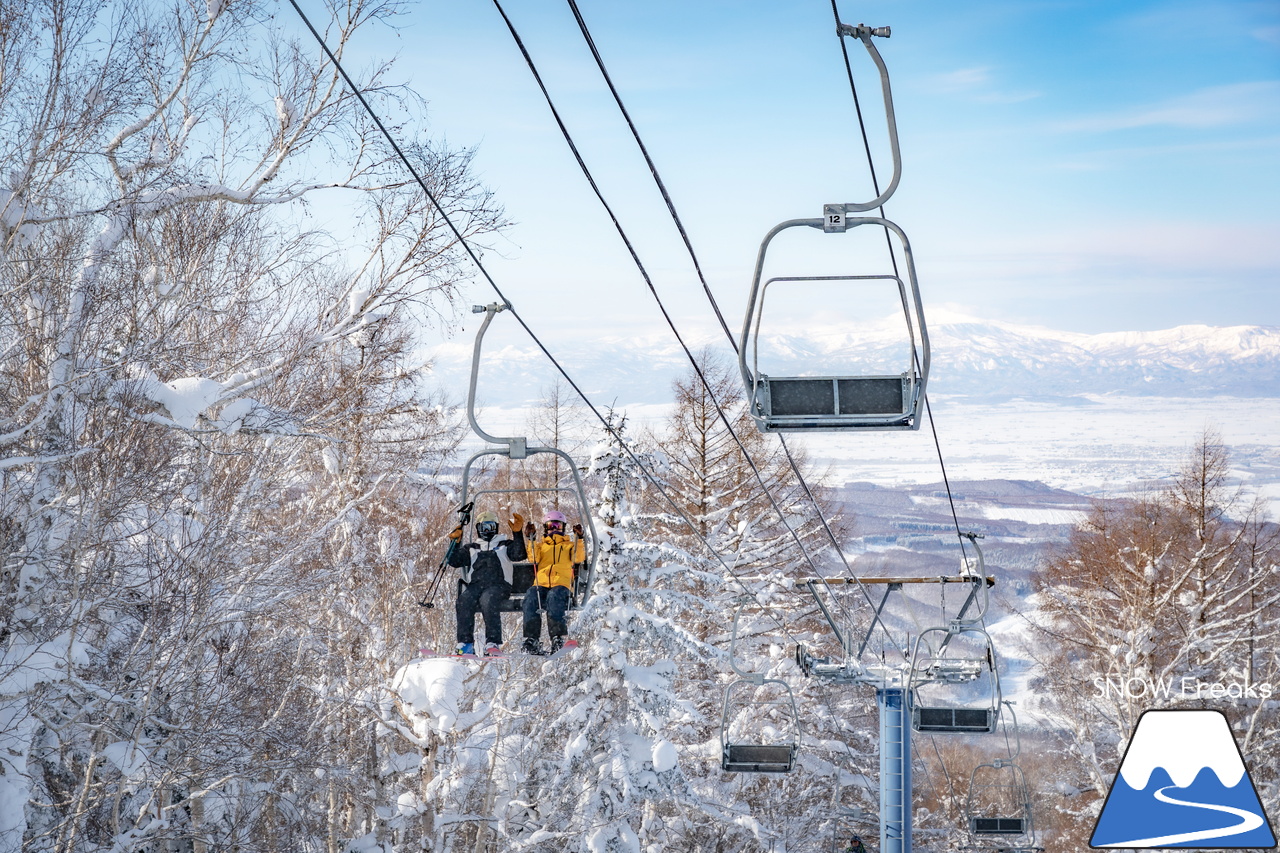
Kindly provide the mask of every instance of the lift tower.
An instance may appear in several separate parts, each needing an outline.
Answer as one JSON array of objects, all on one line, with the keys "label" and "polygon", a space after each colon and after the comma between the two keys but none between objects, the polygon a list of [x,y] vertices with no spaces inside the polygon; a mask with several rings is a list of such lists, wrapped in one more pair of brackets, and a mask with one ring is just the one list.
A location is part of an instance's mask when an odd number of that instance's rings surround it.
[{"label": "lift tower", "polygon": [[[912,853],[912,799],[911,744],[913,730],[937,734],[987,733],[994,730],[1002,701],[992,640],[980,625],[995,579],[980,572],[938,577],[843,577],[799,580],[796,585],[810,592],[833,630],[843,652],[839,662],[813,656],[803,647],[797,648],[796,659],[806,674],[843,684],[860,685],[874,689],[879,719],[880,755],[880,850],[884,853]],[[909,649],[900,643],[892,650],[900,660],[893,660],[883,653],[875,660],[867,661],[873,634],[878,628],[888,635],[883,616],[894,595],[902,599],[904,587],[919,584],[961,584],[969,590],[956,615],[941,626],[923,629]],[[828,601],[835,598],[835,586],[879,587],[882,593],[870,623],[856,645],[852,627],[834,613]],[[919,702],[922,692],[937,685],[967,685],[972,688],[965,702],[945,702],[931,696]]]}]

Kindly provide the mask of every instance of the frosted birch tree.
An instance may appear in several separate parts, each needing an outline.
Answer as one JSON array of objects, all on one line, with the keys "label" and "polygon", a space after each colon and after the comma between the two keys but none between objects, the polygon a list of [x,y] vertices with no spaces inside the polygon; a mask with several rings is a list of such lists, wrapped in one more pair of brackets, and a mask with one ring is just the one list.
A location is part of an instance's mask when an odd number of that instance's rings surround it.
[{"label": "frosted birch tree", "polygon": [[[404,620],[387,609],[407,603],[435,493],[415,479],[441,460],[453,442],[447,412],[424,393],[411,349],[415,324],[448,307],[463,268],[455,239],[384,145],[329,61],[270,17],[271,7],[247,0],[120,4],[17,2],[0,9],[0,474],[0,572],[0,848],[33,850],[288,849],[313,840],[335,850],[379,823],[347,769],[376,783],[368,715],[351,706],[364,680],[386,675]],[[501,226],[501,216],[468,172],[468,155],[424,141],[406,149],[467,235]],[[336,7],[323,29],[340,57],[355,32],[397,11],[394,2],[357,2]],[[383,107],[417,109],[415,100],[379,67],[365,73],[361,88]],[[340,236],[311,229],[306,211],[327,196],[354,214]]]}]

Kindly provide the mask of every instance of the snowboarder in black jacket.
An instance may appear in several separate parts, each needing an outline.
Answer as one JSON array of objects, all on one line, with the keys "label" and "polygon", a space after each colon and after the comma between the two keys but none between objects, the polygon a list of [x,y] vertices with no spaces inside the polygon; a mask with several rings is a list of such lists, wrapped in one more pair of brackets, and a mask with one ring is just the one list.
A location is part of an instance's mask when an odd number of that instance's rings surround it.
[{"label": "snowboarder in black jacket", "polygon": [[483,615],[485,626],[485,656],[501,655],[502,631],[500,606],[510,593],[513,576],[513,563],[524,560],[526,553],[522,530],[525,521],[518,512],[511,517],[512,537],[500,536],[498,519],[494,513],[486,511],[477,516],[475,526],[478,541],[462,545],[463,526],[459,525],[450,534],[451,541],[445,562],[459,570],[459,589],[456,602],[456,655],[474,654],[475,617],[477,610]]}]

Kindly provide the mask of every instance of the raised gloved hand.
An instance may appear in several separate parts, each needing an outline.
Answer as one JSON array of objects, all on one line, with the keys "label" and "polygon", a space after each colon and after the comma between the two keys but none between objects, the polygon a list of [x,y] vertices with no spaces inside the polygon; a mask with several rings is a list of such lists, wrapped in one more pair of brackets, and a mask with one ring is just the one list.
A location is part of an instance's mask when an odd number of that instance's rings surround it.
[{"label": "raised gloved hand", "polygon": [[574,535],[580,538],[583,537],[584,533],[583,525],[580,523],[575,523],[572,528]]},{"label": "raised gloved hand", "polygon": [[525,523],[523,515],[517,512],[513,512],[509,521],[511,532],[520,532],[524,527]]},{"label": "raised gloved hand", "polygon": [[527,539],[532,539],[536,534],[536,526],[531,522],[525,523],[524,534]]},{"label": "raised gloved hand", "polygon": [[460,541],[463,535],[463,525],[459,525],[447,535],[450,540]]}]

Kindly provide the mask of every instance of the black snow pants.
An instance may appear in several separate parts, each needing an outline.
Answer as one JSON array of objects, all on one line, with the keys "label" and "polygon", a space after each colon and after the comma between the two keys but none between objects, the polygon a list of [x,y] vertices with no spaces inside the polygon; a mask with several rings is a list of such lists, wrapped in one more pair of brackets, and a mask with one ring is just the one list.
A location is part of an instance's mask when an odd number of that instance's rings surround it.
[{"label": "black snow pants", "polygon": [[510,587],[499,572],[495,578],[487,572],[477,572],[470,584],[461,584],[456,601],[457,643],[470,643],[474,642],[475,624],[475,615],[478,610],[485,619],[485,643],[502,644],[502,614],[499,608],[508,596]]}]

